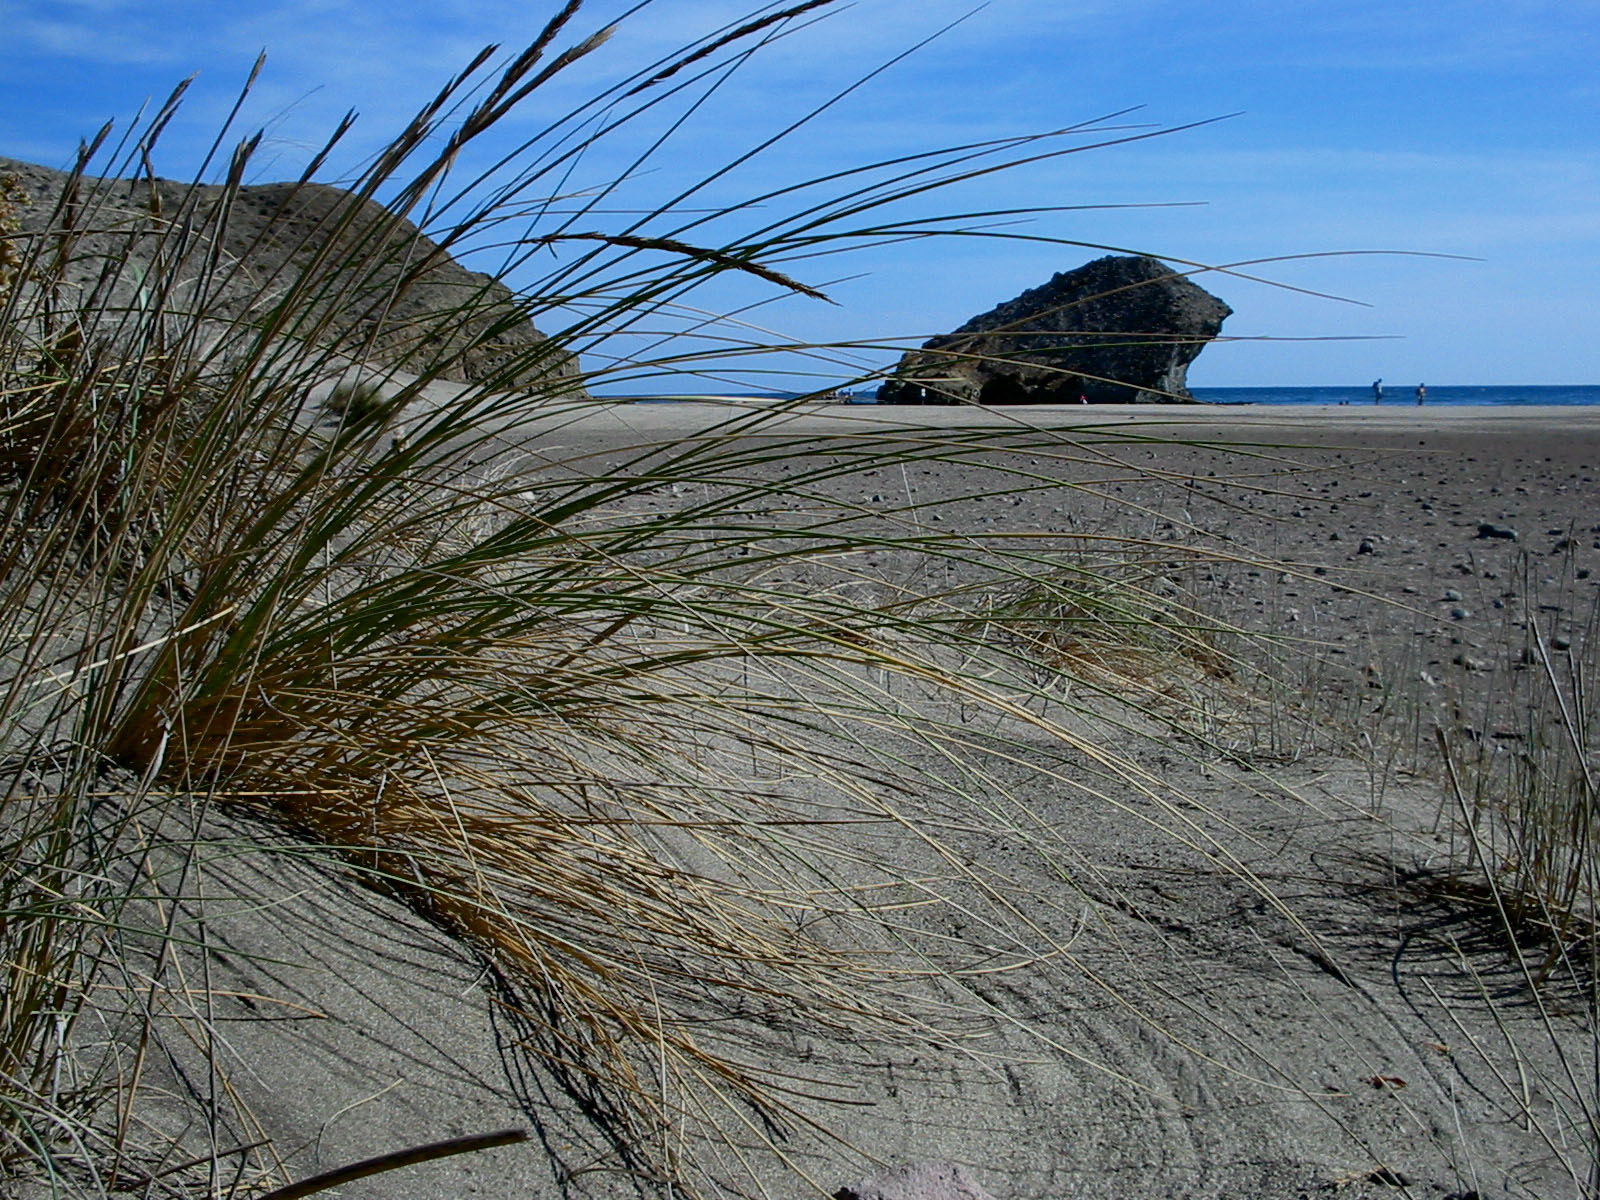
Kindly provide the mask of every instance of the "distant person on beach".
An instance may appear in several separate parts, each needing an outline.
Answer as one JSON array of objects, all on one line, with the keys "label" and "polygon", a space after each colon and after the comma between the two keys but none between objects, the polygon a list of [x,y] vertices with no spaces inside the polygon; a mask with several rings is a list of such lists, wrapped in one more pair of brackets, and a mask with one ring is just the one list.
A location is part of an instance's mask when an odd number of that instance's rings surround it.
[{"label": "distant person on beach", "polygon": [[1419,383],[1416,390],[1416,404],[1420,406],[1424,405],[1426,400],[1427,390],[1425,383]]},{"label": "distant person on beach", "polygon": [[1380,378],[1373,382],[1372,387],[1373,396],[1375,404],[1381,404],[1383,396],[1382,379]]}]

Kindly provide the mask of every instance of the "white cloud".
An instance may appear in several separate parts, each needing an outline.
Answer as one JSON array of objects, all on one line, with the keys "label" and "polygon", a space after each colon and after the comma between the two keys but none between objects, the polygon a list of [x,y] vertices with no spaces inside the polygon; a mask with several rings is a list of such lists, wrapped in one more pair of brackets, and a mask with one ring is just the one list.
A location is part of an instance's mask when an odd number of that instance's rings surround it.
[{"label": "white cloud", "polygon": [[152,38],[147,29],[109,28],[87,21],[77,22],[61,18],[50,19],[21,14],[4,16],[7,39],[11,52],[61,59],[73,59],[115,66],[173,64],[180,61],[179,51],[168,40]]}]

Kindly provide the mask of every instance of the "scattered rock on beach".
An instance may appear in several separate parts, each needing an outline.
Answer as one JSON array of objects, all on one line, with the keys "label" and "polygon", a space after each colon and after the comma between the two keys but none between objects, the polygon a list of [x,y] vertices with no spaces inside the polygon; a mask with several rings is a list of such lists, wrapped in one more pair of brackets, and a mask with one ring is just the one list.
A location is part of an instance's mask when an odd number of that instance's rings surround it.
[{"label": "scattered rock on beach", "polygon": [[932,339],[903,357],[894,376],[879,389],[878,401],[887,404],[1164,403],[1195,400],[1186,387],[1186,368],[1218,333],[1231,308],[1173,268],[1149,256],[1106,256],[1068,273],[1058,273],[1047,283],[968,321],[953,333]]},{"label": "scattered rock on beach", "polygon": [[960,1165],[941,1162],[913,1164],[881,1171],[853,1185],[841,1188],[833,1194],[835,1200],[994,1200]]}]

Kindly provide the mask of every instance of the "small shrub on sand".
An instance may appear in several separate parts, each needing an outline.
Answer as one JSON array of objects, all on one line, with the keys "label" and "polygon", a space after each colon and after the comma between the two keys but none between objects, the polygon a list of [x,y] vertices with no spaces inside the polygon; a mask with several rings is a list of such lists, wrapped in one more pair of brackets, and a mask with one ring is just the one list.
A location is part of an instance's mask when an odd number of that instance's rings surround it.
[{"label": "small shrub on sand", "polygon": [[1591,980],[1600,925],[1600,686],[1600,613],[1591,612],[1573,636],[1554,635],[1536,604],[1531,604],[1514,661],[1484,689],[1482,705],[1464,704],[1463,720],[1439,732],[1439,745],[1465,839],[1466,868],[1492,895],[1514,941],[1517,927],[1536,935],[1536,977]]},{"label": "small shrub on sand", "polygon": [[1391,665],[1387,673],[1402,681],[1388,689],[1374,709],[1369,738],[1389,754],[1392,764],[1437,780],[1443,794],[1440,825],[1452,832],[1449,860],[1424,875],[1437,886],[1481,908],[1507,946],[1530,970],[1530,983],[1590,981],[1600,910],[1600,857],[1596,857],[1600,794],[1600,610],[1583,614],[1571,579],[1541,578],[1551,569],[1523,555],[1516,572],[1518,602],[1507,606],[1489,641],[1490,649],[1459,653],[1451,666],[1431,674],[1414,663]]},{"label": "small shrub on sand", "polygon": [[[1569,555],[1562,567],[1523,553],[1509,572],[1503,615],[1450,663],[1423,664],[1415,651],[1373,660],[1360,730],[1373,760],[1374,811],[1382,811],[1381,788],[1419,790],[1436,804],[1430,836],[1410,851],[1370,864],[1408,914],[1410,927],[1442,952],[1469,985],[1461,994],[1430,997],[1448,1012],[1464,1058],[1486,1066],[1498,1084],[1490,1093],[1569,1172],[1571,1195],[1600,1196],[1600,1111],[1595,1072],[1600,1061],[1600,808],[1600,611],[1582,609]],[[1492,1020],[1497,1042],[1463,1035],[1471,1020]]]},{"label": "small shrub on sand", "polygon": [[373,381],[353,380],[340,380],[330,391],[322,406],[325,414],[336,423],[347,423],[361,424],[369,421],[381,411],[384,405],[384,395],[381,385]]}]

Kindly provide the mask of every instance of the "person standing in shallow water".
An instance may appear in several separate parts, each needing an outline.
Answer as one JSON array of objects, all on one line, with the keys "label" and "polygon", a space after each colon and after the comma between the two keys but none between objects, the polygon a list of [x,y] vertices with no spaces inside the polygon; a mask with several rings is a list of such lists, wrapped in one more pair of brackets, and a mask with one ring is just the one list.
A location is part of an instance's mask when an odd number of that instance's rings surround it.
[{"label": "person standing in shallow water", "polygon": [[1381,404],[1383,396],[1382,379],[1380,378],[1373,382],[1372,386],[1373,398],[1375,404]]},{"label": "person standing in shallow water", "polygon": [[1424,405],[1426,400],[1427,390],[1425,383],[1419,383],[1416,390],[1416,404],[1420,406]]}]

